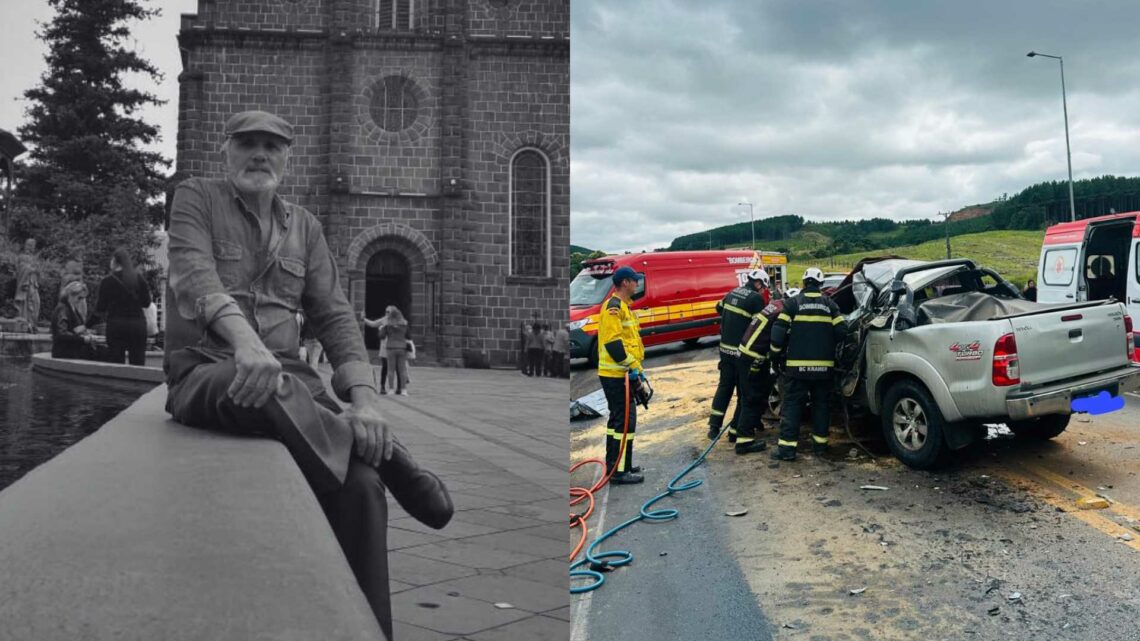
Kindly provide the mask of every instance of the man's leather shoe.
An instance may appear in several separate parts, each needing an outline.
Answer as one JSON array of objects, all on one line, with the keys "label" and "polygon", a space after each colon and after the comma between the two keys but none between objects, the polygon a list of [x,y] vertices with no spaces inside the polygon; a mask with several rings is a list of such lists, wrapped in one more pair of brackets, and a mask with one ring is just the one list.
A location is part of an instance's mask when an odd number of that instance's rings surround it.
[{"label": "man's leather shoe", "polygon": [[735,446],[735,453],[740,455],[764,451],[767,447],[766,441],[755,440],[747,443],[742,443],[738,442]]},{"label": "man's leather shoe", "polygon": [[441,529],[449,522],[454,512],[454,506],[444,483],[434,474],[419,466],[414,460],[407,449],[393,437],[393,450],[391,459],[382,462],[379,468],[379,474],[382,481],[402,508],[415,519],[426,525],[435,529]]},{"label": "man's leather shoe", "polygon": [[615,474],[610,478],[610,483],[619,485],[628,484],[636,484],[641,483],[645,480],[642,475],[632,472],[620,472]]}]

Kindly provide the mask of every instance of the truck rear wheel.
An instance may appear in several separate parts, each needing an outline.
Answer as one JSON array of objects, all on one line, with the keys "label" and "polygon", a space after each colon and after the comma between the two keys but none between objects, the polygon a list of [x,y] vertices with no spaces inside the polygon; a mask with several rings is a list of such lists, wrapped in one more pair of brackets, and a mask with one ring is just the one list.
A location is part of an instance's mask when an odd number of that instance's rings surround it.
[{"label": "truck rear wheel", "polygon": [[1068,414],[1057,414],[1017,421],[1010,421],[1006,424],[1016,436],[1044,440],[1055,438],[1065,431],[1072,416]]},{"label": "truck rear wheel", "polygon": [[691,348],[697,346],[700,340],[700,337],[693,338],[683,339],[683,344],[687,347]]},{"label": "truck rear wheel", "polygon": [[902,380],[889,388],[884,398],[881,417],[883,435],[893,453],[907,466],[916,469],[930,469],[938,464],[947,448],[944,439],[945,421],[937,405],[925,387],[916,381]]}]

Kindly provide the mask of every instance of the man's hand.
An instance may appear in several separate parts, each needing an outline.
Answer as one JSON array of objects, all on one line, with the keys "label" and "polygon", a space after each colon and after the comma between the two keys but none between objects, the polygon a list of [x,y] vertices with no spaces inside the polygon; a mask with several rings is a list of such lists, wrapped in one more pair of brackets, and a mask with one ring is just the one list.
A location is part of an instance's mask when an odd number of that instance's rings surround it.
[{"label": "man's hand", "polygon": [[74,328],[74,332],[77,334],[82,334],[87,332],[87,329],[85,325],[79,325]]},{"label": "man's hand", "polygon": [[350,392],[353,398],[352,407],[346,411],[344,415],[353,431],[355,444],[355,454],[372,467],[379,467],[382,462],[391,459],[393,444],[390,430],[379,409],[379,395],[369,388],[355,387]]},{"label": "man's hand", "polygon": [[226,393],[238,407],[262,407],[277,390],[281,372],[281,364],[260,340],[242,343],[236,346],[234,357],[236,369],[236,375]]}]

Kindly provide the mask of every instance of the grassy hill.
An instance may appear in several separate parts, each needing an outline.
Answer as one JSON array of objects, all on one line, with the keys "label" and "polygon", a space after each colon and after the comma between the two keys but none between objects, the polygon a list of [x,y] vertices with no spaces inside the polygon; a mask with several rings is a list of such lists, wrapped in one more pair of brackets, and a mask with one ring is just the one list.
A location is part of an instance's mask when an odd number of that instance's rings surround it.
[{"label": "grassy hill", "polygon": [[[970,258],[981,265],[995,270],[1006,279],[1022,288],[1028,278],[1036,278],[1037,264],[1045,231],[992,231],[951,237],[951,257],[956,258]],[[804,270],[814,265],[826,272],[848,270],[863,257],[890,254],[918,260],[937,260],[945,258],[945,240],[938,240],[915,245],[895,247],[886,249],[839,255],[830,258],[818,259],[793,255],[789,259],[788,275],[790,280],[798,286]]]}]

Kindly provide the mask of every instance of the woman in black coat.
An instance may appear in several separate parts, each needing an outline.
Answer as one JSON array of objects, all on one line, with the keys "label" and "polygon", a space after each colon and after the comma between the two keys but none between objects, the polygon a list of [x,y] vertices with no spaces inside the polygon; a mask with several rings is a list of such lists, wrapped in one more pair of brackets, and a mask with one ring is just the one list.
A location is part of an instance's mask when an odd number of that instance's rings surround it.
[{"label": "woman in black coat", "polygon": [[86,328],[86,305],[87,287],[81,282],[71,282],[66,285],[61,293],[59,302],[54,311],[51,329],[52,333],[52,348],[51,353],[53,358],[78,359],[90,360],[94,358],[93,342],[95,337]]},{"label": "woman in black coat", "polygon": [[123,363],[125,353],[129,354],[129,362],[133,365],[145,365],[146,319],[143,310],[151,304],[151,295],[145,282],[137,272],[127,251],[123,247],[115,250],[111,262],[112,273],[102,280],[99,290],[96,312],[106,320],[106,334],[109,362]]}]

